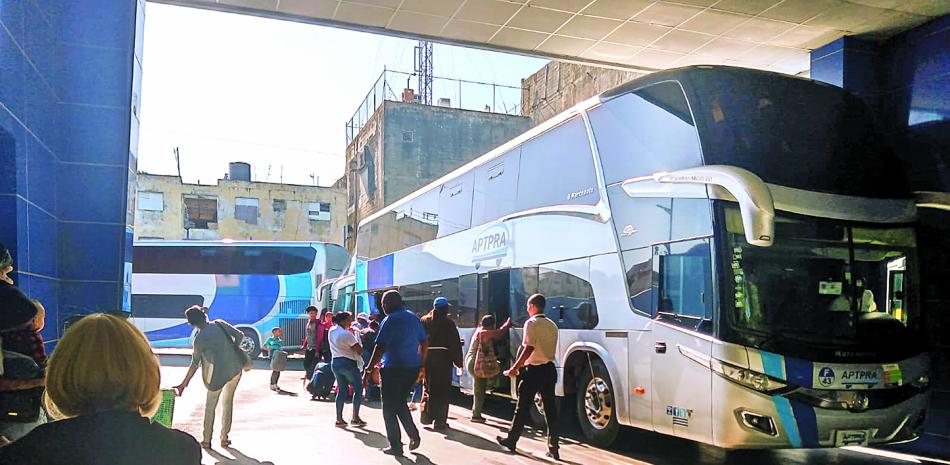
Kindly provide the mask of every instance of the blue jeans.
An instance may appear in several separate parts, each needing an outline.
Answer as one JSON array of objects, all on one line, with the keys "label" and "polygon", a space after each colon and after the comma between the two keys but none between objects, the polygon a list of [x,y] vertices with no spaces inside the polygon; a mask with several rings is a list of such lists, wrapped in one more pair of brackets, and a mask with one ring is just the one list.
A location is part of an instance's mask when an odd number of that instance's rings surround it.
[{"label": "blue jeans", "polygon": [[349,395],[349,388],[352,387],[354,393],[353,398],[353,419],[359,418],[359,411],[362,400],[362,380],[355,360],[343,357],[332,358],[331,367],[337,382],[336,407],[336,414],[338,422],[343,420],[343,411],[345,403]]}]

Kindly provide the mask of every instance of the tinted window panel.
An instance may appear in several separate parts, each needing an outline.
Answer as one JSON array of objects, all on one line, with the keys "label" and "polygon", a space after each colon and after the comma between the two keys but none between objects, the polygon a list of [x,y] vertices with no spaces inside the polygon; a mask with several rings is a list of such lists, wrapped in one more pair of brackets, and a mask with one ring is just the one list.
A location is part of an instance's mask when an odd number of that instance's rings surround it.
[{"label": "tinted window panel", "polygon": [[712,290],[711,263],[709,242],[706,238],[701,240],[680,242],[659,246],[659,295],[657,313],[658,319],[691,329],[707,332],[711,330],[712,306]]},{"label": "tinted window panel", "polygon": [[458,301],[455,305],[456,322],[459,327],[466,328],[474,328],[477,324],[477,318],[478,282],[477,275],[473,274],[458,277]]},{"label": "tinted window panel", "polygon": [[615,98],[589,112],[590,119],[604,171],[607,185],[633,177],[703,165],[698,136],[681,88],[677,83],[664,82]]},{"label": "tinted window panel", "polygon": [[[535,293],[539,292],[539,271],[538,267],[529,267],[525,268],[512,269],[510,274],[511,286],[511,293],[510,314],[513,327],[521,327],[529,316],[526,309],[528,297]],[[499,326],[504,322],[498,321]]]},{"label": "tinted window panel", "polygon": [[133,273],[181,274],[240,274],[285,275],[311,272],[317,252],[311,247],[267,247],[209,246],[136,246],[134,250]]},{"label": "tinted window panel", "polygon": [[470,171],[455,179],[445,183],[441,187],[438,202],[438,238],[460,231],[467,229],[471,226],[472,204],[474,185],[474,173]]},{"label": "tinted window panel", "polygon": [[780,75],[739,70],[718,69],[693,74],[691,81],[692,93],[696,96],[693,108],[703,136],[705,160],[709,164],[726,164],[744,168],[760,176],[764,181],[790,187],[856,196],[906,198],[910,195],[899,171],[892,168],[901,164],[887,148],[875,127],[873,114],[861,99],[838,88]]},{"label": "tinted window panel", "polygon": [[563,271],[540,267],[539,274],[539,291],[547,298],[547,305],[546,314],[555,321],[560,329],[591,329],[597,325],[597,316],[591,284],[584,279]]},{"label": "tinted window panel", "polygon": [[632,308],[638,311],[653,316],[656,308],[655,297],[656,296],[652,260],[654,250],[650,247],[626,251],[622,255],[626,270],[625,275]]},{"label": "tinted window panel", "polygon": [[133,294],[131,297],[132,316],[139,318],[169,318],[184,319],[184,311],[188,308],[194,305],[204,306],[204,300],[202,296],[198,295],[171,295],[149,294]]},{"label": "tinted window panel", "polygon": [[608,193],[614,224],[616,228],[622,250],[635,249],[670,240],[670,236],[672,205],[672,198],[631,198],[625,193],[620,185],[616,185],[608,189]]},{"label": "tinted window panel", "polygon": [[596,174],[591,153],[589,139],[583,119],[576,117],[524,144],[522,149],[518,184],[517,203],[517,211],[549,206],[567,204],[578,204],[595,205],[599,199]]},{"label": "tinted window panel", "polygon": [[672,216],[671,239],[675,240],[700,237],[712,234],[712,229],[711,208],[710,201],[706,199],[697,199],[675,198],[672,201]]},{"label": "tinted window panel", "polygon": [[517,187],[519,172],[519,165],[521,149],[519,147],[503,155],[480,166],[475,169],[475,186],[473,200],[472,225],[475,226],[489,222],[516,211],[515,198],[517,194]]}]

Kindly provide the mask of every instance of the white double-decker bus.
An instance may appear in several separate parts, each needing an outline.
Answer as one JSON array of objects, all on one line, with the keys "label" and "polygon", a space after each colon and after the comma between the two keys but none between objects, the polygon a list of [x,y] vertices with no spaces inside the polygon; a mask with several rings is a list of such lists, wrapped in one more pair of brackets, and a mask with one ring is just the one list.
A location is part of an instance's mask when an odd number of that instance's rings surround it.
[{"label": "white double-decker bus", "polygon": [[[365,266],[365,277],[357,271],[355,295],[366,297],[375,290],[398,288],[413,311],[424,312],[437,294],[449,298],[467,342],[480,316],[493,313],[500,323],[510,316],[518,329],[526,319],[525,298],[538,291],[548,297],[548,314],[560,326],[557,394],[575,405],[578,419],[587,440],[600,446],[612,442],[622,424],[730,448],[830,447],[912,440],[922,427],[929,396],[929,357],[921,334],[914,224],[916,211],[876,133],[870,113],[858,99],[837,88],[807,80],[747,69],[701,66],[656,73],[587,100],[360,222],[355,254]],[[499,350],[504,365],[512,363],[522,330],[514,329]],[[498,378],[494,390],[514,396],[513,380]],[[460,386],[471,388],[469,375],[461,372]]]}]

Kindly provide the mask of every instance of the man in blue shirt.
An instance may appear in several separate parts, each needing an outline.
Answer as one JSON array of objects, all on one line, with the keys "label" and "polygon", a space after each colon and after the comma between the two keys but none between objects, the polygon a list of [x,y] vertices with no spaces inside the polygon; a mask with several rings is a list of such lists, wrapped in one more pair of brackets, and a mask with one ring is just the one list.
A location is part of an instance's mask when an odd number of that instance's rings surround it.
[{"label": "man in blue shirt", "polygon": [[380,371],[381,383],[382,411],[390,447],[382,451],[387,454],[397,456],[403,455],[401,439],[400,422],[410,439],[409,450],[414,450],[420,446],[420,434],[414,423],[406,401],[407,394],[421,374],[428,346],[426,333],[419,319],[403,305],[402,298],[397,290],[386,291],[381,300],[383,312],[387,315],[380,327],[376,337],[376,345],[370,360],[366,367],[363,377],[365,387],[371,378],[372,368],[382,359],[382,367]]}]

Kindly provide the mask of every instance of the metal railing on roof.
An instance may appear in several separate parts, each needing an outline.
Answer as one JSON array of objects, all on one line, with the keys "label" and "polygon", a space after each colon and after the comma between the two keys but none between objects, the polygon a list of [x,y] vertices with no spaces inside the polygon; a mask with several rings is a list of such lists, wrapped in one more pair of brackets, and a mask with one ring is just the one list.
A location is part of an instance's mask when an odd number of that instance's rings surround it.
[{"label": "metal railing on roof", "polygon": [[[434,77],[433,106],[520,116],[522,87],[450,78]],[[418,101],[418,94],[416,89],[415,74],[411,73],[384,69],[346,125],[346,141],[347,145],[353,140],[384,101]],[[414,100],[408,100],[404,89],[411,89]]]}]

